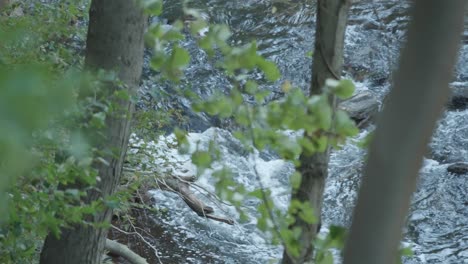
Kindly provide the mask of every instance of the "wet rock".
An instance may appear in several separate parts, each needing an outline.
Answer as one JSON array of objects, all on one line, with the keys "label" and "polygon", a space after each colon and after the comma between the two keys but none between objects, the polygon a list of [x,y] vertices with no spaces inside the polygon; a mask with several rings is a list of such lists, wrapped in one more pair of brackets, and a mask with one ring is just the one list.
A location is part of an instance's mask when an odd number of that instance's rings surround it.
[{"label": "wet rock", "polygon": [[20,17],[24,16],[23,8],[19,6],[20,7],[16,7],[10,14],[10,17],[14,18],[15,17]]},{"label": "wet rock", "polygon": [[363,29],[370,30],[381,30],[383,27],[383,25],[377,21],[373,20],[369,20],[362,24]]},{"label": "wet rock", "polygon": [[447,105],[447,109],[451,111],[462,110],[468,109],[468,83],[456,83],[458,84],[453,84],[451,88],[451,96],[449,101]]},{"label": "wet rock", "polygon": [[340,103],[339,107],[343,110],[347,112],[354,121],[362,127],[370,123],[374,115],[378,112],[379,104],[375,96],[369,92],[365,91],[358,94],[347,100]]},{"label": "wet rock", "polygon": [[457,163],[451,164],[447,169],[448,172],[459,175],[464,174],[468,174],[468,163],[463,162],[459,162]]},{"label": "wet rock", "polygon": [[468,108],[468,97],[452,97],[448,105],[448,110],[464,110]]}]

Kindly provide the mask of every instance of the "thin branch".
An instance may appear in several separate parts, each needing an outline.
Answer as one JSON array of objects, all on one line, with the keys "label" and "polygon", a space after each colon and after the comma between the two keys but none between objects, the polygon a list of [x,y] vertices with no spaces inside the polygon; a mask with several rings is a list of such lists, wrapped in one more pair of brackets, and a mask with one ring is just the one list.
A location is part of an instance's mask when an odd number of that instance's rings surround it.
[{"label": "thin branch", "polygon": [[[272,222],[274,228],[273,229],[279,238],[283,247],[286,248],[286,245],[282,236],[280,232],[280,230],[279,226],[274,217],[272,209],[270,206],[269,202],[263,183],[256,167],[256,157],[257,156],[253,155],[254,163],[255,163],[253,167],[255,175],[260,187],[260,191],[262,195],[262,199],[265,204],[265,207]],[[249,125],[249,129],[252,139],[252,143],[254,147],[256,142],[254,132],[253,124],[252,111],[250,110],[248,116],[247,114]]]},{"label": "thin branch", "polygon": [[[129,235],[135,235],[139,237],[143,243],[144,243],[149,247],[153,249],[155,256],[160,264],[163,264],[161,260],[160,259],[158,251],[156,247],[151,244],[151,242],[147,241],[141,234],[137,232],[135,227],[132,222],[133,221],[129,221],[129,223],[132,227],[134,231],[135,232],[128,232],[121,229],[113,225],[111,225],[112,228],[124,234]],[[155,238],[150,235],[153,239]]]}]

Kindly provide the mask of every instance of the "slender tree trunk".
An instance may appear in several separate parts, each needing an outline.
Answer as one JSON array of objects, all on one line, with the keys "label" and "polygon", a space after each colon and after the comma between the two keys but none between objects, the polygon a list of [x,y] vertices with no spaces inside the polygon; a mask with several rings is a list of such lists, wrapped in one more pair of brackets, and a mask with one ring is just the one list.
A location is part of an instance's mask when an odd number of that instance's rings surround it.
[{"label": "slender tree trunk", "polygon": [[[320,94],[327,78],[340,79],[343,62],[343,55],[344,39],[350,1],[348,0],[318,0],[316,31],[315,44],[313,62],[312,81],[310,90],[310,94]],[[292,194],[292,199],[296,199],[302,202],[309,202],[319,217],[319,222],[315,224],[309,224],[302,220],[299,216],[295,216],[296,222],[291,228],[299,227],[302,231],[300,238],[301,249],[299,257],[292,257],[285,249],[282,264],[297,263],[303,263],[312,260],[313,254],[313,247],[312,243],[319,229],[324,187],[328,173],[329,149],[324,152],[315,154],[311,156],[302,155],[300,158],[301,164],[299,170],[302,175],[302,181],[298,190]],[[332,96],[329,100],[332,105],[336,107],[336,99]]]},{"label": "slender tree trunk", "polygon": [[9,2],[8,0],[0,0],[0,11],[1,11],[3,7],[7,5]]},{"label": "slender tree trunk", "polygon": [[396,263],[403,224],[409,208],[411,196],[415,189],[419,169],[438,117],[442,111],[449,92],[448,83],[451,79],[463,26],[463,15],[468,1],[462,0],[441,1],[437,0],[416,0],[413,12],[413,19],[409,28],[407,44],[400,56],[400,64],[393,88],[390,92],[388,102],[377,125],[375,137],[370,147],[369,159],[367,163],[350,233],[344,252],[344,264],[391,264]]},{"label": "slender tree trunk", "polygon": [[[134,94],[138,86],[141,74],[143,57],[144,16],[142,10],[135,0],[93,0],[89,11],[90,17],[87,40],[86,59],[86,67],[91,70],[102,69],[116,71],[120,80],[125,84],[125,88],[130,94]],[[130,99],[112,103],[118,106],[106,119],[106,127],[102,141],[96,147],[102,150],[107,150],[112,153],[102,157],[109,162],[105,165],[101,163],[95,165],[100,178],[97,185],[98,191],[92,191],[88,193],[87,202],[95,201],[113,194],[120,179],[120,175],[129,137],[129,125],[134,106]],[[40,264],[96,264],[100,262],[108,229],[77,225],[67,229],[63,229],[59,239],[50,234],[46,239],[41,255]],[[92,221],[97,222],[109,221],[112,210],[108,208],[93,215]],[[110,85],[108,89],[112,92],[120,88]]]}]

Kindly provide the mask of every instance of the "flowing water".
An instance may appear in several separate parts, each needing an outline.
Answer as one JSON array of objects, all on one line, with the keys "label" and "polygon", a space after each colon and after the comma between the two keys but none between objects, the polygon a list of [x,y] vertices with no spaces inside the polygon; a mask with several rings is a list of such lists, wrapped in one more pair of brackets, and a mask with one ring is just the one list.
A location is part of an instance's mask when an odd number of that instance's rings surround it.
[{"label": "flowing water", "polygon": [[[403,244],[411,246],[415,253],[413,257],[404,259],[404,263],[468,263],[468,184],[467,175],[455,175],[447,172],[447,167],[452,163],[461,161],[468,162],[468,110],[464,108],[444,113],[430,146],[432,151],[427,156],[421,169],[419,183],[414,197],[404,233]],[[163,226],[164,232],[155,241],[163,263],[276,263],[282,254],[282,247],[269,244],[269,238],[255,228],[256,207],[261,202],[256,199],[247,199],[242,203],[251,219],[242,223],[233,208],[222,204],[215,208],[218,215],[232,217],[237,223],[232,226],[199,217],[175,194],[163,191],[153,191],[156,205],[161,211],[154,224]],[[256,38],[261,53],[278,64],[283,76],[280,82],[262,85],[273,92],[273,99],[281,96],[278,83],[288,79],[296,86],[308,89],[311,72],[311,59],[305,55],[313,48],[315,20],[315,1],[209,0],[205,1],[195,1],[194,6],[207,14],[211,22],[228,24],[233,30],[232,44],[241,44]],[[358,91],[367,90],[381,100],[388,90],[400,47],[405,38],[405,29],[408,22],[408,1],[359,1],[352,8],[346,35],[344,75],[357,83]],[[215,166],[227,165],[234,173],[234,181],[250,190],[260,187],[254,171],[256,167],[264,185],[271,190],[276,206],[285,209],[288,205],[288,178],[293,170],[293,166],[266,152],[251,154],[231,135],[226,126],[208,117],[191,112],[189,102],[182,97],[172,96],[160,99],[159,94],[171,94],[171,84],[152,81],[153,73],[146,69],[141,105],[158,109],[178,108],[190,118],[187,127],[192,132],[189,137],[192,148],[208,148],[209,141],[215,139],[222,152],[222,161]],[[366,153],[352,142],[367,135],[367,130],[332,153],[323,209],[324,221],[322,233],[331,225],[349,226]],[[217,91],[227,91],[230,87],[228,79],[201,50],[196,47],[194,39],[189,38],[181,44],[192,54],[192,61],[182,84],[205,98]],[[189,155],[180,155],[168,143],[174,139],[169,135],[154,143],[155,155],[165,157],[155,164],[162,170],[170,168],[172,163],[180,163],[179,167],[172,168],[173,172],[181,175],[196,174],[195,168],[189,161]],[[468,89],[468,21],[467,17],[462,45],[456,69],[454,85]],[[170,21],[180,16],[178,1],[167,1],[164,18]],[[197,184],[210,191],[214,191],[214,183],[208,170],[200,176]],[[211,198],[198,194],[207,204],[214,205]],[[139,144],[139,140],[133,137],[132,144]],[[261,76],[251,75],[255,79],[261,81]],[[169,247],[166,240],[172,240]]]}]

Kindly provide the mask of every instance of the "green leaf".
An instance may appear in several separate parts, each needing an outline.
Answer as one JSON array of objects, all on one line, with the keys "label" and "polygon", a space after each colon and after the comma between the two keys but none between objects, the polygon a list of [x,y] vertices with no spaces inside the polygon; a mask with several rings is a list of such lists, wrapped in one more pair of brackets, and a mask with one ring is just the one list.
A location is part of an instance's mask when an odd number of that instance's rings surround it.
[{"label": "green leaf", "polygon": [[222,44],[228,40],[231,35],[231,32],[228,26],[226,25],[214,25],[213,28],[214,33],[218,41],[217,42],[218,46],[220,44]]},{"label": "green leaf", "polygon": [[341,99],[346,99],[352,96],[354,92],[355,88],[354,84],[351,80],[345,79],[341,79],[338,84],[333,90],[333,91],[337,97],[338,96]]},{"label": "green leaf", "polygon": [[92,118],[90,122],[91,125],[96,128],[101,128],[105,127],[106,113],[104,112],[100,112],[93,114]]},{"label": "green leaf", "polygon": [[174,134],[177,142],[178,143],[179,151],[182,154],[188,153],[190,146],[190,145],[187,138],[187,132],[176,127],[174,130]]},{"label": "green leaf", "polygon": [[211,164],[212,161],[210,153],[207,151],[197,151],[192,154],[192,162],[200,168],[208,168]]},{"label": "green leaf", "polygon": [[316,223],[318,219],[317,218],[312,207],[308,202],[303,202],[305,203],[302,203],[299,214],[300,218],[306,222],[306,223],[311,224]]},{"label": "green leaf", "polygon": [[160,69],[163,65],[167,59],[166,55],[164,53],[160,52],[155,52],[152,58],[151,57],[150,65],[153,70],[160,70]]},{"label": "green leaf", "polygon": [[235,107],[240,106],[242,104],[244,100],[241,93],[238,89],[232,89],[231,92],[230,97],[232,101],[232,106]]},{"label": "green leaf", "polygon": [[248,80],[245,85],[245,92],[248,94],[253,95],[257,92],[258,88],[258,84],[254,81],[250,80]]},{"label": "green leaf", "polygon": [[267,96],[271,94],[271,91],[267,90],[261,90],[257,92],[254,97],[255,97],[256,102],[259,103],[263,103],[263,102]]},{"label": "green leaf", "polygon": [[349,118],[348,114],[345,111],[341,110],[337,110],[335,114],[335,125],[336,133],[340,135],[341,136],[353,136],[360,132],[359,131],[355,124],[353,120]]},{"label": "green leaf", "polygon": [[374,135],[374,131],[373,131],[371,132],[370,132],[362,139],[357,142],[357,146],[364,149],[369,147]]},{"label": "green leaf", "polygon": [[308,156],[309,156],[315,153],[316,149],[316,145],[313,144],[309,138],[310,137],[299,138],[298,140],[300,144],[303,148],[303,153]]},{"label": "green leaf", "polygon": [[144,9],[146,14],[155,16],[159,16],[162,12],[163,5],[163,1],[161,0],[142,0],[142,5]]},{"label": "green leaf", "polygon": [[258,229],[262,231],[266,231],[268,226],[267,227],[267,222],[266,218],[259,218],[257,221],[257,225]]},{"label": "green leaf", "polygon": [[163,40],[170,41],[183,40],[185,37],[179,31],[173,30],[168,30],[162,37]]},{"label": "green leaf", "polygon": [[175,45],[172,52],[170,60],[170,64],[171,68],[179,68],[179,69],[184,67],[187,66],[190,61],[190,56],[188,52],[185,49],[181,48],[177,45]]},{"label": "green leaf", "polygon": [[218,113],[220,118],[227,118],[232,116],[233,110],[233,105],[230,101],[225,98],[223,99],[225,100],[220,100],[218,104],[219,108],[219,113]]},{"label": "green leaf", "polygon": [[346,228],[339,226],[332,225],[331,227],[330,225],[330,231],[327,237],[330,241],[328,247],[331,248],[342,249],[344,246],[347,233],[347,232]]},{"label": "green leaf", "polygon": [[409,257],[414,255],[414,253],[412,249],[410,248],[412,247],[405,247],[400,249],[400,254],[401,256],[405,256]]},{"label": "green leaf", "polygon": [[118,98],[126,101],[130,100],[130,96],[127,90],[116,90],[114,93],[114,95]]},{"label": "green leaf", "polygon": [[153,41],[153,45],[150,46],[154,46],[154,42],[159,41],[162,37],[163,36],[165,31],[161,25],[160,23],[153,25],[150,27],[145,35],[148,39],[149,41],[150,39],[152,43]]},{"label": "green leaf", "polygon": [[299,172],[295,171],[291,176],[290,180],[293,190],[297,190],[298,189],[300,185],[302,180],[302,176]]},{"label": "green leaf", "polygon": [[332,256],[331,252],[325,252],[321,259],[318,259],[316,263],[319,264],[334,264],[333,255]]},{"label": "green leaf", "polygon": [[270,61],[264,60],[266,59],[262,59],[257,61],[258,66],[264,73],[266,78],[270,81],[275,81],[279,79],[280,77],[280,72],[275,63]]},{"label": "green leaf", "polygon": [[[325,93],[321,95],[316,95],[311,97],[307,102],[309,110],[313,115],[314,113],[315,124],[319,129],[327,130],[330,128],[332,121],[332,110],[328,102],[328,97]],[[306,131],[310,133],[314,131]],[[314,128],[311,125],[310,128]]]},{"label": "green leaf", "polygon": [[249,110],[247,106],[245,105],[241,105],[237,110],[237,112],[234,116],[235,119],[238,124],[246,126],[250,123],[249,114]]},{"label": "green leaf", "polygon": [[262,191],[261,189],[255,189],[255,190],[248,193],[249,196],[255,197],[259,199],[262,199],[263,196]]},{"label": "green leaf", "polygon": [[317,136],[311,139],[313,143],[315,146],[316,152],[323,152],[327,149],[328,143],[328,137],[323,135],[319,135],[321,136]]},{"label": "green leaf", "polygon": [[191,23],[190,24],[190,30],[192,35],[196,35],[197,34],[203,29],[207,27],[208,25],[205,20],[199,19]]}]

